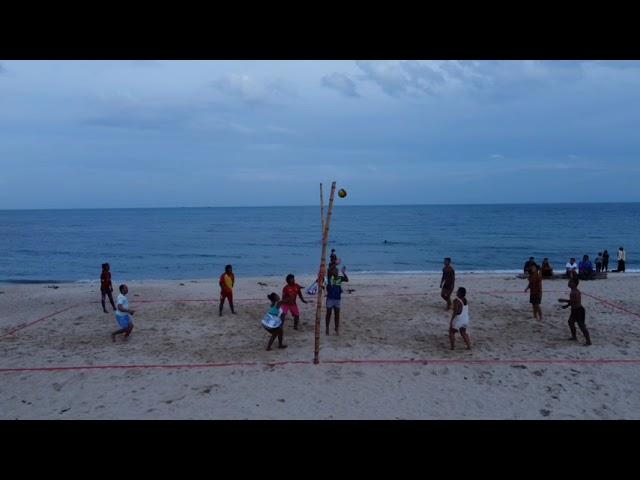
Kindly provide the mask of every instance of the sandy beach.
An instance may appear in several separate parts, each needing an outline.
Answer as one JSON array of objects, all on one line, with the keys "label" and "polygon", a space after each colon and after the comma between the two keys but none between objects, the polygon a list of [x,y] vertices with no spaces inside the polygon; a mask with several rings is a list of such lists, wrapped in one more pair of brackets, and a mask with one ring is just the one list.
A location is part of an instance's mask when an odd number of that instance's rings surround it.
[{"label": "sandy beach", "polygon": [[[640,275],[626,273],[580,284],[593,346],[585,347],[579,331],[579,343],[569,341],[568,310],[562,310],[556,298],[569,296],[565,280],[544,281],[542,306],[544,322],[533,320],[525,281],[510,274],[459,274],[455,285],[467,287],[471,322],[469,332],[474,348],[467,352],[459,336],[455,351],[449,351],[447,328],[450,317],[439,294],[439,275],[352,275],[342,299],[341,336],[326,336],[322,327],[320,365],[313,365],[315,301],[301,305],[302,330],[294,331],[289,317],[285,329],[286,350],[265,351],[268,335],[259,323],[269,305],[266,294],[283,291],[284,277],[237,278],[235,292],[237,315],[231,315],[227,307],[222,318],[217,314],[218,279],[202,280],[130,282],[130,307],[136,309],[135,328],[129,340],[112,343],[109,334],[117,327],[112,313],[102,313],[98,283],[20,285],[0,284],[0,419],[640,419]],[[302,286],[313,282],[309,275],[296,278]]]}]

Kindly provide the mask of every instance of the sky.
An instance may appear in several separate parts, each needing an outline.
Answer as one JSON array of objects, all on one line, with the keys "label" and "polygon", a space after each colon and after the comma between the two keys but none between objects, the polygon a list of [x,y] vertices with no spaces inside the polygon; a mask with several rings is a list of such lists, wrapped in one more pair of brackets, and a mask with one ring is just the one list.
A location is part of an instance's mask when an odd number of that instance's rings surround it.
[{"label": "sky", "polygon": [[362,205],[640,201],[640,61],[74,61],[0,61],[0,209],[315,205],[319,203],[318,183],[335,181],[349,192],[343,204]]}]

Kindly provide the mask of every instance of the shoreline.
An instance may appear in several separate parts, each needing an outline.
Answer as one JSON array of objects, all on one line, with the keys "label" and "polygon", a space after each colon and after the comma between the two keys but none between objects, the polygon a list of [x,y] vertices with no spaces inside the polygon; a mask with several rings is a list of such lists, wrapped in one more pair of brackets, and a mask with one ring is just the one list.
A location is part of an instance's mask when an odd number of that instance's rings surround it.
[{"label": "shoreline", "polygon": [[[405,278],[416,277],[433,278],[442,276],[440,271],[376,271],[353,272],[347,270],[348,276],[362,279],[397,276]],[[8,286],[13,285],[55,285],[59,286],[66,285],[91,285],[100,283],[100,279],[90,280],[20,280],[0,281],[0,285]],[[513,270],[473,271],[456,270],[456,277],[465,276],[495,278],[507,277],[517,279],[522,270]],[[192,283],[213,282],[217,285],[217,277],[163,279],[126,279],[122,281],[138,284],[168,284],[178,282],[188,282]],[[240,276],[239,278],[247,280],[258,279],[284,279],[285,275],[256,275]],[[640,270],[632,269],[620,274],[620,278],[640,276]],[[315,280],[317,274],[313,273],[295,274],[297,279],[302,278]],[[615,276],[605,279],[589,280],[584,282],[607,280],[618,277],[618,272],[607,272]],[[555,278],[542,280],[551,281],[564,280],[564,278]]]}]

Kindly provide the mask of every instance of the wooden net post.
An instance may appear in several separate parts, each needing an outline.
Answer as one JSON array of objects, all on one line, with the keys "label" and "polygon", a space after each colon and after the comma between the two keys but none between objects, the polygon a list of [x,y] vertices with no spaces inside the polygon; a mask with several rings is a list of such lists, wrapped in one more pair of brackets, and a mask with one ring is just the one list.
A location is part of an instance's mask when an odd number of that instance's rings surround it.
[{"label": "wooden net post", "polygon": [[325,222],[324,213],[324,208],[323,189],[323,185],[324,184],[320,183],[320,201],[321,221],[321,232],[324,236],[324,226]]},{"label": "wooden net post", "polygon": [[322,252],[319,271],[317,280],[318,284],[316,312],[315,331],[314,360],[314,364],[319,364],[319,350],[321,325],[322,295],[325,276],[326,278],[326,254],[331,217],[336,186],[336,181],[332,182],[332,183],[328,208],[327,211],[327,218],[323,222]]}]

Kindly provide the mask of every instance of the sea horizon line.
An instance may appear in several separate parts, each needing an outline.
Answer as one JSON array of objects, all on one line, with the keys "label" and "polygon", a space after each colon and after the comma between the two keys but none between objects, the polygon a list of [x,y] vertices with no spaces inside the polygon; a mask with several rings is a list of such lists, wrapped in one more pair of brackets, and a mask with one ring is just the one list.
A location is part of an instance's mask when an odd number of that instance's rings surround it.
[{"label": "sea horizon line", "polygon": [[[255,208],[318,208],[317,204],[312,205],[244,205],[196,206],[150,206],[142,207],[138,206],[130,207],[78,207],[56,208],[0,208],[0,212],[29,211],[73,211],[82,210],[86,211],[97,210],[158,210],[181,209],[232,209]],[[363,207],[411,207],[422,206],[445,207],[457,207],[496,206],[537,206],[566,205],[627,205],[640,204],[640,201],[600,201],[598,202],[538,202],[534,203],[528,202],[494,203],[418,203],[396,204],[368,204],[346,205],[334,204],[334,207],[346,208]]]}]

